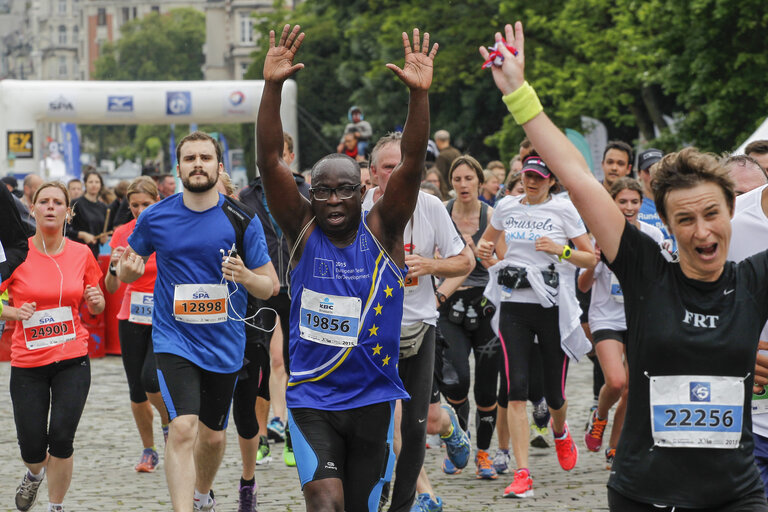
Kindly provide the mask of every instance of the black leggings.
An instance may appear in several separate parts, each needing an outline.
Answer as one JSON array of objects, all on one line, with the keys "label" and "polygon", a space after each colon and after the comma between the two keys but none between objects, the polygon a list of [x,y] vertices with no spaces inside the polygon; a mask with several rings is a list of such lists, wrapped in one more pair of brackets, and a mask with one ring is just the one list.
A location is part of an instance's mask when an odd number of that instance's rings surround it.
[{"label": "black leggings", "polygon": [[160,391],[152,342],[152,326],[148,325],[132,323],[127,320],[119,320],[118,325],[120,344],[123,364],[128,383],[130,399],[132,403],[144,403],[147,399],[146,393],[156,393]]},{"label": "black leggings", "polygon": [[238,435],[245,439],[252,439],[258,434],[259,426],[255,411],[256,399],[260,397],[268,401],[270,400],[269,390],[270,362],[269,350],[264,344],[257,342],[246,342],[245,353],[246,364],[240,374],[234,391],[232,412]]},{"label": "black leggings", "polygon": [[390,512],[409,511],[416,495],[416,482],[424,461],[425,453],[426,431],[428,411],[431,397],[434,367],[435,345],[435,327],[430,326],[426,331],[423,342],[417,354],[411,357],[399,360],[398,367],[400,377],[407,392],[411,395],[411,400],[402,400],[402,412],[400,429],[402,443],[395,470],[396,477],[392,493]]},{"label": "black leggings", "polygon": [[[534,405],[544,398],[543,368],[542,364],[541,355],[538,350],[530,350],[528,385],[528,400]],[[508,408],[508,395],[506,372],[506,359],[502,351],[498,360],[499,364],[498,369],[499,377],[499,382],[497,400],[499,407]]]},{"label": "black leggings", "polygon": [[73,442],[89,391],[91,379],[90,364],[88,355],[33,368],[11,367],[10,390],[19,445],[22,459],[29,464],[42,463],[46,458],[46,451],[55,457],[63,459],[69,458],[73,453]]},{"label": "black leggings", "polygon": [[[543,369],[544,395],[550,408],[557,410],[565,404],[565,384],[569,359],[561,348],[560,334],[558,324],[558,307],[545,308],[538,304],[502,302],[501,307],[501,318],[500,327],[502,342],[506,360],[505,373],[508,385],[508,400],[513,401],[526,401],[529,395],[530,353],[538,349],[542,357]],[[538,338],[538,344],[534,344],[534,338]]]},{"label": "black leggings", "polygon": [[608,503],[610,511],[619,512],[768,512],[768,505],[763,489],[761,488],[731,502],[714,507],[710,507],[701,509],[697,508],[695,509],[676,507],[662,507],[650,504],[635,501],[628,498],[613,489],[608,487]]}]

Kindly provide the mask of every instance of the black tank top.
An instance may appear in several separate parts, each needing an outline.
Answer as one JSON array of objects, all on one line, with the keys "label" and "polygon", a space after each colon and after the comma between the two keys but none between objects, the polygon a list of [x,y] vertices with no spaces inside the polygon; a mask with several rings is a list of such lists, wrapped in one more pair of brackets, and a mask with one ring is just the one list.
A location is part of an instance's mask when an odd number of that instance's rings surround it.
[{"label": "black tank top", "polygon": [[[475,267],[462,284],[464,286],[484,286],[487,284],[489,277],[487,269],[478,261]],[[472,235],[472,239],[475,245],[478,244],[487,226],[488,205],[480,200],[481,206],[479,217],[479,226],[477,231]],[[452,210],[456,199],[452,199],[445,205],[453,223],[452,215]],[[454,225],[459,233],[461,232],[454,222]]]}]

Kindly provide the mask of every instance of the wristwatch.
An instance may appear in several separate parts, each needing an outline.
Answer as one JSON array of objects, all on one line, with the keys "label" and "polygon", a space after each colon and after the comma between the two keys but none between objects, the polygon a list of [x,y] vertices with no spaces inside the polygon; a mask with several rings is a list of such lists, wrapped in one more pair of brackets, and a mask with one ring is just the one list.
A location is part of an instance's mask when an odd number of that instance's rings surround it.
[{"label": "wristwatch", "polygon": [[110,264],[108,268],[109,273],[114,276],[117,276],[116,271],[117,270],[115,266],[112,264]]},{"label": "wristwatch", "polygon": [[571,257],[572,253],[572,249],[568,245],[564,245],[563,248],[562,254],[558,257],[561,261],[564,259],[568,259]]},{"label": "wristwatch", "polygon": [[435,291],[435,295],[440,305],[444,304],[447,300],[447,296],[442,293],[438,291]]}]

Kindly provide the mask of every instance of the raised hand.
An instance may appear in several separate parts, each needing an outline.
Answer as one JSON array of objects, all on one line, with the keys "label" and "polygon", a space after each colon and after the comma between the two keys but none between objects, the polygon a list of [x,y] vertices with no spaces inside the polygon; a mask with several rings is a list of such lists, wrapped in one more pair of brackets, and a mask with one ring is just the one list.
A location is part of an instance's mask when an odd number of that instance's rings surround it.
[{"label": "raised hand", "polygon": [[[513,46],[518,51],[516,56],[506,48],[504,44],[499,44],[498,46],[504,58],[503,62],[501,66],[492,65],[491,68],[494,81],[503,95],[507,95],[522,86],[525,80],[524,75],[525,56],[524,55],[524,36],[522,23],[518,21],[513,28],[509,23],[505,27],[505,36],[507,43]],[[487,60],[489,56],[489,50],[482,45],[479,49],[480,53],[484,60]],[[495,33],[495,41],[498,42],[502,40],[501,32]]]},{"label": "raised hand", "polygon": [[419,28],[414,28],[413,33],[413,48],[406,32],[402,33],[405,57],[405,62],[402,69],[394,64],[389,63],[385,66],[394,72],[403,83],[412,90],[428,90],[432,82],[433,66],[433,62],[439,46],[436,42],[429,52],[429,33],[424,33],[423,41],[420,45]]},{"label": "raised hand", "polygon": [[297,52],[300,47],[305,36],[303,32],[299,34],[300,26],[298,25],[294,26],[292,31],[288,23],[283,28],[278,44],[275,44],[275,32],[270,30],[269,43],[269,49],[265,61],[263,69],[263,77],[265,81],[269,81],[282,82],[304,67],[303,63],[293,64],[294,59]]}]

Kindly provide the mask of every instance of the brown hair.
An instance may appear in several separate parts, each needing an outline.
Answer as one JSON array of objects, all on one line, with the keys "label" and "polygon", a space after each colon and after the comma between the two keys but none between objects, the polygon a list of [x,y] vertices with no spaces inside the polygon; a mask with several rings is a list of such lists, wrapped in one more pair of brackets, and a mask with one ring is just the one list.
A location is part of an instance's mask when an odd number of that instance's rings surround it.
[{"label": "brown hair", "polygon": [[680,189],[691,188],[703,183],[714,183],[722,189],[729,211],[733,212],[735,199],[734,182],[730,177],[728,170],[724,168],[714,154],[700,152],[697,148],[689,147],[678,152],[665,155],[652,169],[651,182],[657,212],[664,222],[667,222],[667,213],[665,201],[671,191]]},{"label": "brown hair", "polygon": [[289,152],[289,153],[293,153],[294,151],[294,142],[293,138],[289,133],[285,132],[283,133],[284,139],[284,145],[286,145]]},{"label": "brown hair", "polygon": [[469,155],[463,155],[454,159],[449,169],[448,176],[449,181],[452,182],[452,176],[455,169],[461,165],[466,165],[476,173],[479,182],[482,186],[485,180],[483,169],[479,162],[476,159]]},{"label": "brown hair", "polygon": [[439,187],[441,194],[443,198],[448,197],[449,194],[447,186],[444,180],[441,172],[435,167],[431,167],[424,175],[424,180],[432,174],[436,175],[439,183]]},{"label": "brown hair", "polygon": [[151,178],[147,176],[139,176],[132,181],[128,187],[125,196],[127,200],[130,200],[130,195],[138,193],[142,193],[146,194],[155,200],[158,198],[158,190],[156,182]]},{"label": "brown hair", "polygon": [[751,153],[755,153],[760,155],[768,153],[768,140],[757,140],[748,144],[745,148],[744,153],[748,155]]},{"label": "brown hair", "polygon": [[505,186],[505,190],[509,191],[513,189],[517,184],[517,183],[521,181],[522,175],[520,171],[515,173],[510,173],[507,177],[504,184]]},{"label": "brown hair", "polygon": [[182,147],[186,142],[199,141],[208,141],[212,142],[215,148],[217,160],[217,164],[222,162],[222,153],[221,148],[217,141],[208,134],[200,131],[196,131],[187,135],[180,140],[176,148],[176,159],[177,163],[180,163],[180,151]]},{"label": "brown hair", "polygon": [[643,196],[643,190],[642,186],[636,179],[630,178],[625,176],[620,178],[615,181],[610,190],[610,194],[613,199],[623,190],[631,190],[637,192],[642,200]]},{"label": "brown hair", "polygon": [[65,204],[69,205],[70,202],[69,195],[67,188],[64,184],[58,181],[47,181],[42,184],[37,190],[33,196],[32,200],[32,204],[35,204],[40,193],[43,189],[52,187],[61,190],[65,197]]}]

